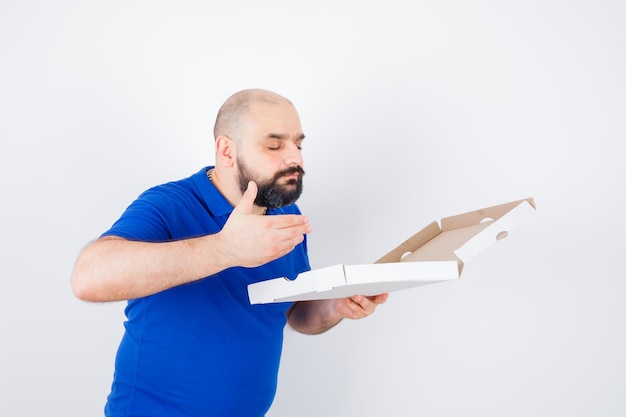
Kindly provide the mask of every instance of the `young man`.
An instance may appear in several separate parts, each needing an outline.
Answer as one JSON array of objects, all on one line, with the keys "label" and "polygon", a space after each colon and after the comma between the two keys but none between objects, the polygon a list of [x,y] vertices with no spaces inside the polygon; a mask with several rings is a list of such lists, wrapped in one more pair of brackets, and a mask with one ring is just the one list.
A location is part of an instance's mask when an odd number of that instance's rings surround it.
[{"label": "young man", "polygon": [[220,108],[214,127],[216,166],[202,169],[191,177],[151,188],[139,196],[108,231],[85,248],[77,259],[72,278],[73,291],[81,300],[97,302],[127,300],[125,332],[117,354],[113,384],[105,409],[106,416],[264,416],[274,398],[285,323],[301,333],[316,334],[328,330],[344,318],[359,319],[367,316],[388,298],[386,294],[373,297],[356,296],[344,299],[261,305],[250,305],[247,295],[247,284],[281,276],[295,279],[298,274],[309,269],[306,241],[311,226],[295,204],[302,191],[303,164],[302,147],[304,136],[297,111],[289,100],[273,92],[255,89],[236,92]]}]

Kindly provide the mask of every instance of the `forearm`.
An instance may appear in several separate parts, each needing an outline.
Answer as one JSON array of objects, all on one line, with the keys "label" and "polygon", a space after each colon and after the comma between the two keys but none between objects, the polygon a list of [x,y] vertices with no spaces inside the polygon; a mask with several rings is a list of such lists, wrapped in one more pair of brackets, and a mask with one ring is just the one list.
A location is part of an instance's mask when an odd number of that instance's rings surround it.
[{"label": "forearm", "polygon": [[202,237],[177,241],[158,243],[132,241],[113,237],[100,239],[87,246],[77,259],[72,276],[72,288],[77,297],[83,300],[100,302],[131,299],[149,295],[214,274],[229,267],[227,259],[219,253],[216,234]]},{"label": "forearm", "polygon": [[288,325],[300,333],[312,335],[323,333],[336,325],[342,320],[342,316],[338,313],[335,307],[337,300],[317,300],[313,301],[303,301],[297,302],[292,306],[288,312]]},{"label": "forearm", "polygon": [[288,322],[290,326],[299,332],[307,334],[317,334],[325,332],[340,322],[343,318],[354,319],[360,319],[368,316],[376,310],[377,306],[386,302],[388,297],[387,293],[374,296],[367,296],[357,295],[341,299],[322,300],[312,301],[304,301],[295,303],[288,312]]}]

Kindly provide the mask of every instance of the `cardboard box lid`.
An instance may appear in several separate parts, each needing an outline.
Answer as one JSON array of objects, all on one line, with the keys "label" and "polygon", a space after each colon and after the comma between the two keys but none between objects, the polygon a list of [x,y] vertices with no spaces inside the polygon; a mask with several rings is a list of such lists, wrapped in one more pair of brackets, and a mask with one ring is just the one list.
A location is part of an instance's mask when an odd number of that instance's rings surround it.
[{"label": "cardboard box lid", "polygon": [[341,264],[305,272],[292,281],[285,278],[276,278],[248,285],[248,293],[251,304],[350,297],[357,294],[368,296],[405,289],[417,286],[456,279],[460,277],[464,264],[481,252],[494,242],[507,236],[510,230],[535,211],[535,204],[532,197],[440,219],[440,224],[433,222],[372,264],[352,265]]}]

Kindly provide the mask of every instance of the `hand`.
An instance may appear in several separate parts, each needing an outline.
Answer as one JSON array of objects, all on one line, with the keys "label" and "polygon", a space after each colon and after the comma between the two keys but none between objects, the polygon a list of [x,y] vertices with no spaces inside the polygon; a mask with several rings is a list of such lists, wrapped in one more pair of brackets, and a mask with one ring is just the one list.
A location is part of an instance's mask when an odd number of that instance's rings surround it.
[{"label": "hand", "polygon": [[307,217],[300,215],[284,215],[266,216],[253,214],[252,210],[258,189],[256,183],[251,181],[241,199],[234,209],[219,236],[220,249],[230,257],[232,265],[248,267],[254,267],[259,266],[281,257],[292,251],[296,246],[304,240],[304,234],[312,232]]},{"label": "hand", "polygon": [[386,302],[388,298],[389,293],[382,294],[368,297],[360,295],[336,300],[335,308],[337,313],[343,318],[352,319],[359,319],[364,318],[372,314],[376,310],[377,306]]}]

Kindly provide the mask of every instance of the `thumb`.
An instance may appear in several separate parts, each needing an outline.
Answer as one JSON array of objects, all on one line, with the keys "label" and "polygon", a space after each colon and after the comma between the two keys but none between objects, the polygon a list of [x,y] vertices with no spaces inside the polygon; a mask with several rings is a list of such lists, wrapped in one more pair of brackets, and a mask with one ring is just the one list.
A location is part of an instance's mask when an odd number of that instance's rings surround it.
[{"label": "thumb", "polygon": [[250,181],[247,188],[237,205],[233,211],[238,213],[245,214],[251,214],[253,205],[257,195],[258,189],[257,185],[254,181]]}]

